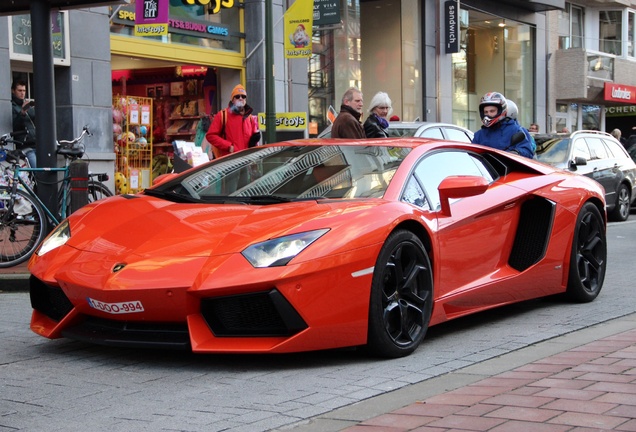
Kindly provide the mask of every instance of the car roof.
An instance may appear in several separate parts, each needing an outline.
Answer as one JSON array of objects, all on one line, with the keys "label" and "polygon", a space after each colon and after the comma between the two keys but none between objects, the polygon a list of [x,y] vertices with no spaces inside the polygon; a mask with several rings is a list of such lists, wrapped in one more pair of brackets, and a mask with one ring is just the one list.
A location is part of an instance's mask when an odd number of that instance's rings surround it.
[{"label": "car roof", "polygon": [[[390,121],[388,129],[403,129],[418,130],[421,128],[425,128],[427,129],[435,127],[451,128],[461,130],[468,133],[472,138],[473,132],[461,126],[456,125],[451,123],[437,122],[415,121],[411,122],[405,121]],[[331,131],[332,125],[330,124],[318,135],[318,139],[322,137],[327,133]]]}]

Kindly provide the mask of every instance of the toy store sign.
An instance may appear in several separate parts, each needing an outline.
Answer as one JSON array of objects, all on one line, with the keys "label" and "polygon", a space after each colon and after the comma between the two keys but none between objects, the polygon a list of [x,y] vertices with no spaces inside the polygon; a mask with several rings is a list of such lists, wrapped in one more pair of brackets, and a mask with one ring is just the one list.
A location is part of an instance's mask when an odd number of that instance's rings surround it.
[{"label": "toy store sign", "polygon": [[[305,130],[307,127],[307,112],[286,112],[284,113],[276,113],[276,131],[296,131]],[[258,120],[259,128],[262,132],[266,130],[266,113],[258,113]]]},{"label": "toy store sign", "polygon": [[622,102],[629,103],[636,103],[636,86],[621,85],[612,83],[605,83],[604,92],[604,97],[606,101]]},{"label": "toy store sign", "polygon": [[183,4],[187,6],[196,5],[203,5],[201,6],[213,5],[210,11],[213,15],[217,13],[223,8],[232,8],[234,5],[234,0],[182,0]]},{"label": "toy store sign", "polygon": [[[173,34],[183,34],[198,37],[204,37],[218,39],[225,39],[229,38],[229,28],[218,24],[212,24],[206,21],[199,21],[174,19],[170,18],[168,21],[168,31]],[[112,19],[114,23],[130,26],[135,26],[135,11],[129,6],[120,9]]]}]

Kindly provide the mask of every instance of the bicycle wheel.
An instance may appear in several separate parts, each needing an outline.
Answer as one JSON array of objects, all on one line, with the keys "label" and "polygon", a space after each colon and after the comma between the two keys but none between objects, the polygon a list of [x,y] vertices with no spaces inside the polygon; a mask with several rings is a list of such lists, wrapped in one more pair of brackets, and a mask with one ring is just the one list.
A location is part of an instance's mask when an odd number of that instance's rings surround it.
[{"label": "bicycle wheel", "polygon": [[21,190],[17,190],[17,197],[12,200],[10,187],[0,186],[0,268],[11,267],[26,261],[32,254],[43,240],[47,232],[47,222],[46,215],[42,207],[27,193]]},{"label": "bicycle wheel", "polygon": [[88,202],[91,203],[100,199],[108,197],[113,196],[113,194],[103,183],[93,180],[88,180]]}]

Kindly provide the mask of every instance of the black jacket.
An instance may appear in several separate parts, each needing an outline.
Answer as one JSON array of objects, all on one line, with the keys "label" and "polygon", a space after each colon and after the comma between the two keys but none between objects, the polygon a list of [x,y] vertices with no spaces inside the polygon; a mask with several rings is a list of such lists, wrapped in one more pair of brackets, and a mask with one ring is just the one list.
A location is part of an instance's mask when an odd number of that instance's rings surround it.
[{"label": "black jacket", "polygon": [[364,130],[367,138],[388,138],[388,131],[382,127],[378,120],[377,116],[371,113],[364,123]]}]

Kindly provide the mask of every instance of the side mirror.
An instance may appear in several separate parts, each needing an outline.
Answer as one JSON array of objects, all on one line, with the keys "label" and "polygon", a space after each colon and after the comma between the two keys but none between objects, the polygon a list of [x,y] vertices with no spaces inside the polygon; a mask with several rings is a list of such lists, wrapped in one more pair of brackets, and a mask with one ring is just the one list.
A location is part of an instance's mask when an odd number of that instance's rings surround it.
[{"label": "side mirror", "polygon": [[489,187],[487,180],[482,177],[476,176],[449,176],[442,181],[438,187],[441,205],[441,213],[446,216],[451,216],[450,205],[450,199],[456,199],[479,195],[484,193]]},{"label": "side mirror", "polygon": [[578,156],[574,158],[574,161],[570,161],[569,165],[570,169],[575,170],[576,170],[578,166],[582,166],[587,165],[587,161],[584,157]]}]

